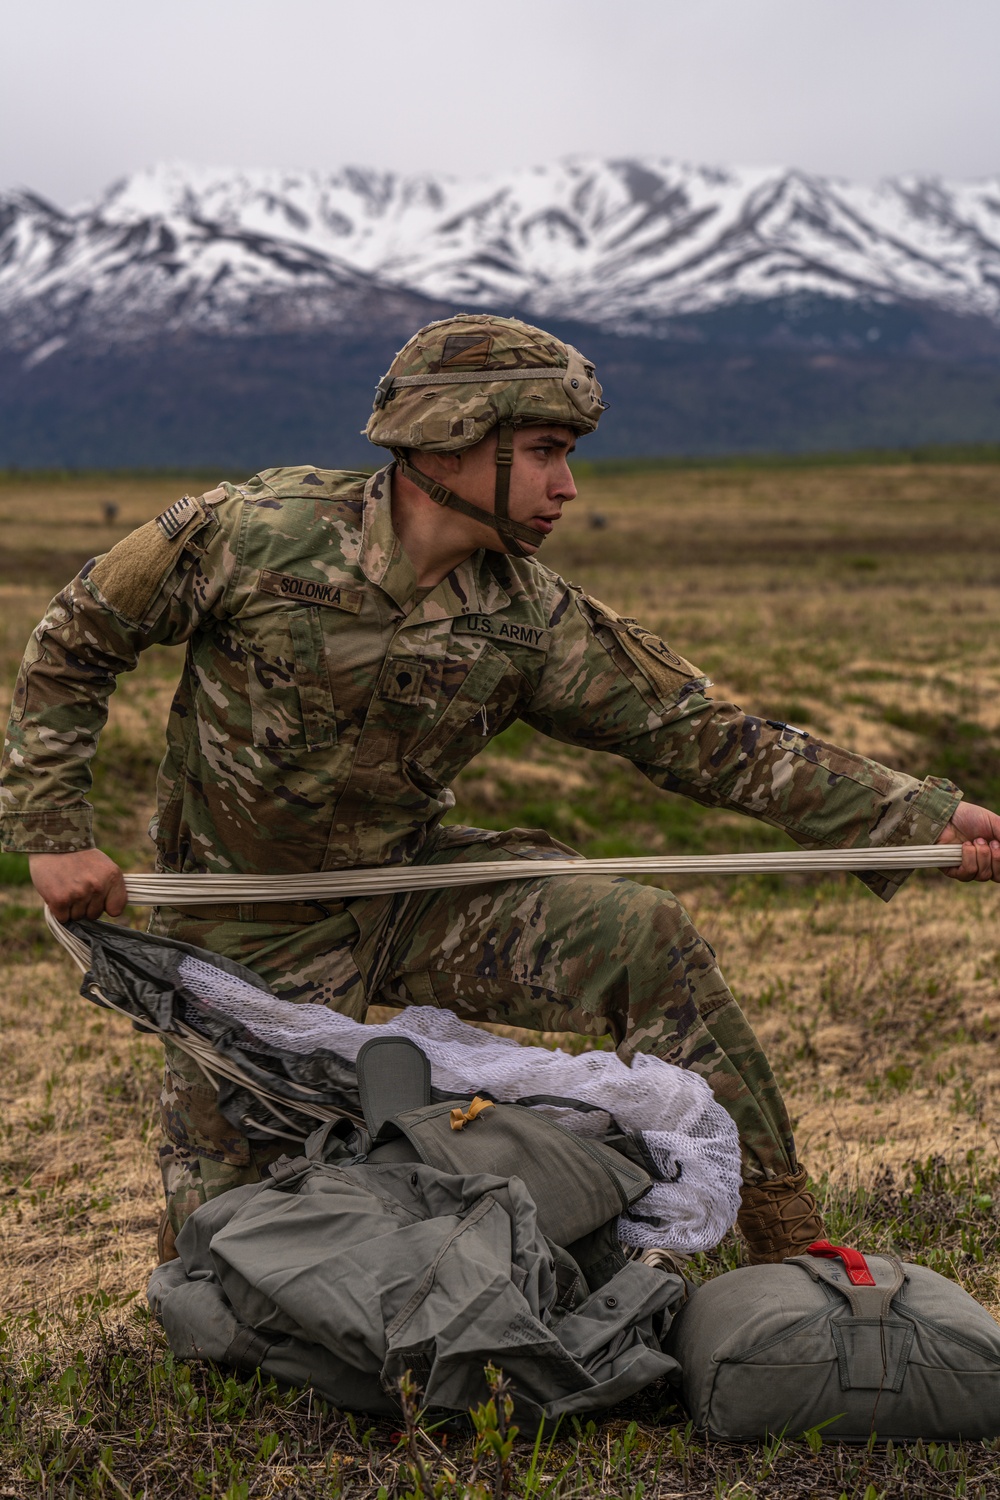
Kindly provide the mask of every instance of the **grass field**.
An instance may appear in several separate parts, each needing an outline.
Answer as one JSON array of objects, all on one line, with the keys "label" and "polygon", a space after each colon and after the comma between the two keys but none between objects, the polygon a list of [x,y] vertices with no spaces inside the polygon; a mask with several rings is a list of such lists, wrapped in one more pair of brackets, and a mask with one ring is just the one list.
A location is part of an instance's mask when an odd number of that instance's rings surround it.
[{"label": "grass field", "polygon": [[[502,1485],[490,1447],[489,1412],[479,1414],[484,1433],[403,1431],[342,1418],[305,1395],[282,1395],[172,1360],[142,1306],[160,1200],[155,1160],[159,1048],[76,997],[76,977],[46,936],[20,857],[0,856],[2,1074],[0,1078],[0,1496],[209,1497],[435,1495],[629,1496],[788,1497],[1000,1496],[1000,1445],[850,1449],[798,1434],[752,1449],[704,1444],[661,1389],[600,1421],[518,1438]],[[1000,804],[1000,464],[922,464],[589,471],[545,560],[618,608],[652,626],[714,677],[718,694],[914,771],[951,775],[974,799]],[[768,1049],[790,1099],[802,1155],[824,1196],[833,1237],[921,1260],[956,1278],[1000,1314],[1000,1063],[1000,894],[930,876],[914,878],[888,907],[853,882],[747,878],[724,885],[688,882],[682,892]],[[515,726],[462,775],[455,818],[485,826],[542,825],[589,854],[782,848],[783,837],[755,822],[704,810],[653,790],[632,767],[553,745]],[[0,690],[6,702],[24,641],[52,593],[83,562],[188,489],[205,489],[215,476],[185,479],[0,479]],[[149,867],[145,835],[163,718],[180,663],[177,654],[155,649],[116,693],[94,789],[99,841],[127,867]],[[739,1262],[734,1240],[694,1267],[699,1276]]]}]

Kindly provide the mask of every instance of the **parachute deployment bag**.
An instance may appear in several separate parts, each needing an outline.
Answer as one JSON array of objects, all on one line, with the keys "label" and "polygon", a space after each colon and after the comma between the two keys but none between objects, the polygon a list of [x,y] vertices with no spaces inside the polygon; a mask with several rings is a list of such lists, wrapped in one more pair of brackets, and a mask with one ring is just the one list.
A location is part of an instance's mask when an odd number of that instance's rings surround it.
[{"label": "parachute deployment bag", "polygon": [[515,1104],[490,1104],[456,1130],[452,1114],[462,1114],[461,1101],[453,1100],[399,1113],[382,1126],[381,1141],[367,1154],[370,1162],[416,1158],[440,1170],[464,1174],[480,1172],[523,1180],[537,1207],[539,1229],[553,1243],[566,1247],[619,1216],[652,1185],[649,1175],[626,1157],[599,1142],[576,1136],[537,1112]]},{"label": "parachute deployment bag", "polygon": [[203,1204],[189,1217],[176,1239],[179,1258],[157,1267],[149,1283],[148,1298],[178,1358],[210,1360],[298,1387],[310,1386],[340,1408],[397,1414],[396,1384],[406,1369],[414,1372],[429,1407],[460,1411],[488,1397],[483,1368],[492,1360],[504,1367],[521,1421],[601,1409],[633,1395],[654,1380],[676,1374],[676,1362],[662,1348],[662,1334],[685,1290],[681,1278],[642,1263],[628,1262],[596,1293],[576,1284],[568,1301],[557,1257],[539,1230],[534,1205],[522,1181],[480,1173],[461,1175],[412,1162],[328,1164],[301,1158],[272,1164],[267,1181],[227,1191]]},{"label": "parachute deployment bag", "polygon": [[[625,1263],[618,1246],[603,1244],[623,1210],[651,1185],[645,1170],[598,1142],[581,1140],[527,1107],[498,1104],[482,1096],[431,1103],[428,1059],[405,1037],[371,1039],[358,1055],[358,1078],[366,1129],[344,1137],[330,1122],[306,1142],[310,1156],[273,1163],[268,1181],[222,1194],[194,1211],[177,1237],[179,1259],[157,1268],[148,1293],[176,1354],[265,1372],[287,1383],[313,1386],[336,1404],[374,1412],[395,1411],[394,1383],[406,1368],[416,1372],[429,1403],[458,1410],[484,1396],[484,1364],[496,1358],[510,1376],[517,1408],[535,1418],[602,1408],[677,1370],[660,1337],[684,1291],[681,1279],[637,1262]],[[571,1240],[588,1248],[585,1265],[566,1247]]]},{"label": "parachute deployment bag", "polygon": [[823,1437],[866,1442],[873,1433],[880,1439],[977,1440],[1000,1436],[1000,1329],[984,1308],[956,1284],[929,1269],[887,1256],[867,1256],[819,1241],[805,1254],[778,1264],[743,1268],[710,1280],[695,1291],[671,1328],[668,1348],[682,1367],[684,1402],[697,1425],[715,1437],[741,1441],[784,1432],[793,1436],[823,1423]]}]

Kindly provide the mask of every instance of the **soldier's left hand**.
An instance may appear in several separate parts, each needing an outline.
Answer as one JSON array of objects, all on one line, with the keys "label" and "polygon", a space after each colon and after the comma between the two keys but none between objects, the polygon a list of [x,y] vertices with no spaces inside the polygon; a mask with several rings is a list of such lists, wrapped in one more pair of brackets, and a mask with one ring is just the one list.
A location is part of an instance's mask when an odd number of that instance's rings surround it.
[{"label": "soldier's left hand", "polygon": [[951,878],[964,882],[975,881],[1000,881],[1000,816],[983,807],[963,801],[956,809],[951,821],[942,832],[937,841],[941,844],[962,842],[963,857],[960,865],[945,868],[942,872]]}]

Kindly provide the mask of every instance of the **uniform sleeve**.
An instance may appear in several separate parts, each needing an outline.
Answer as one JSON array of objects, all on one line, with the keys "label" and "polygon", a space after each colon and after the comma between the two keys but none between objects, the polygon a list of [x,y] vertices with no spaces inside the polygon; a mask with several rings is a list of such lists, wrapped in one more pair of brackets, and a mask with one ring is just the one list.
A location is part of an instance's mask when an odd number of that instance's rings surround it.
[{"label": "uniform sleeve", "polygon": [[[567,587],[554,605],[547,665],[525,718],[537,729],[557,739],[626,756],[656,785],[708,805],[736,810],[783,829],[807,848],[862,848],[934,843],[963,795],[948,781],[931,777],[919,780],[782,724],[762,720],[707,696],[708,680],[655,635],[579,591]],[[875,892],[888,900],[909,873],[904,871],[862,877]]]},{"label": "uniform sleeve", "polygon": [[17,678],[0,771],[0,837],[7,851],[67,853],[93,846],[90,767],[118,674],[135,669],[140,651],[155,643],[174,644],[186,641],[206,617],[220,607],[233,572],[233,536],[242,501],[228,484],[198,499],[185,497],[91,563],[55,598],[30,639]]}]

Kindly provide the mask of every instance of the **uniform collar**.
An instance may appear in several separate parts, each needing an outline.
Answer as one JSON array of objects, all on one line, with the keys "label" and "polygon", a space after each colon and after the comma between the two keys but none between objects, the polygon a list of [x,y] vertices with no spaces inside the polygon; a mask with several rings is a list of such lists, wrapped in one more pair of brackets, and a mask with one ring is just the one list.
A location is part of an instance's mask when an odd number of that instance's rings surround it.
[{"label": "uniform collar", "polygon": [[[365,487],[359,564],[366,578],[386,592],[402,610],[410,606],[417,588],[415,572],[392,527],[391,506],[391,481],[395,466],[391,463],[370,477]],[[494,613],[510,604],[510,597],[496,577],[490,564],[491,555],[482,548],[461,564],[412,610],[409,617],[412,621],[452,618],[465,613]]]}]

